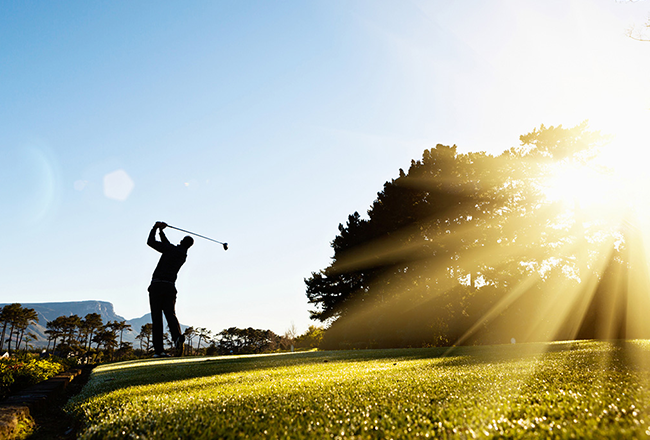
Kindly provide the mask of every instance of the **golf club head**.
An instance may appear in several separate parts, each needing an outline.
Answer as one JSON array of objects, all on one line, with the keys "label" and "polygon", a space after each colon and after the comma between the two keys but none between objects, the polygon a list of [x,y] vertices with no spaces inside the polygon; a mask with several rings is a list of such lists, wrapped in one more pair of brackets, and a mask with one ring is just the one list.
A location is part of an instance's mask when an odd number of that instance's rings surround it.
[{"label": "golf club head", "polygon": [[224,250],[228,250],[228,243],[223,243],[223,246]]}]

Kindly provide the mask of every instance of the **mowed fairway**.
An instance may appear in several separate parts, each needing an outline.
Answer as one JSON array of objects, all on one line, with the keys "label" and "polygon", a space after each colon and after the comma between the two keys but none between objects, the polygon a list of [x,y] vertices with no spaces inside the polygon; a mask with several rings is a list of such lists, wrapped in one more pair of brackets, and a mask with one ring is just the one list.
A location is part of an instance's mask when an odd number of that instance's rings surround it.
[{"label": "mowed fairway", "polygon": [[99,366],[82,392],[67,407],[83,421],[79,439],[128,438],[153,439],[274,438],[486,438],[494,437],[619,438],[644,437],[650,434],[650,343],[646,341],[610,342],[585,341],[547,344],[530,344],[459,348],[449,353],[444,349],[373,350],[138,361]]}]

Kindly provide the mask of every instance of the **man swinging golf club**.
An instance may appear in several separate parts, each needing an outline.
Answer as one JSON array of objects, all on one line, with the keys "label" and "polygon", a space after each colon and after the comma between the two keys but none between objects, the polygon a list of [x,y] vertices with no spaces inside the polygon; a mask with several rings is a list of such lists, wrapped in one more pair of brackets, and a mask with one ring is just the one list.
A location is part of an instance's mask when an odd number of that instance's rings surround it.
[{"label": "man swinging golf club", "polygon": [[[162,231],[169,225],[163,222],[156,222],[149,234],[147,244],[162,254],[153,273],[151,284],[148,288],[151,312],[154,353],[154,357],[169,357],[164,351],[163,340],[163,327],[162,314],[164,313],[177,354],[182,356],[185,338],[181,332],[180,325],[175,312],[175,307],[177,291],[175,285],[176,278],[179,270],[186,260],[188,250],[194,243],[193,237],[185,236],[178,245],[171,244]],[[156,240],[156,231],[159,231],[160,241]]]}]

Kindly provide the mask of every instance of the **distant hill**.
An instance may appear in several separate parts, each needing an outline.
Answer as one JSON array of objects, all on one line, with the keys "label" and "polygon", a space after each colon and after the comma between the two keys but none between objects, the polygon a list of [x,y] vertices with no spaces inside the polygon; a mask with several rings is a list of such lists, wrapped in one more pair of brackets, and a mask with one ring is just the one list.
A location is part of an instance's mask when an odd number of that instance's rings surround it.
[{"label": "distant hill", "polygon": [[[60,316],[69,316],[75,314],[82,318],[91,313],[98,313],[102,318],[104,324],[110,321],[125,321],[132,326],[132,330],[123,332],[123,341],[134,343],[134,347],[138,347],[135,338],[143,325],[151,322],[151,315],[148,313],[141,317],[128,320],[121,316],[116,314],[112,303],[104,301],[89,300],[87,301],[57,302],[45,303],[21,303],[22,307],[34,309],[38,313],[39,322],[29,327],[27,332],[32,332],[37,335],[38,340],[32,343],[36,348],[43,348],[47,346],[47,336],[45,333],[47,322],[52,320]],[[183,331],[188,326],[180,324]],[[1,303],[0,307],[7,305],[6,303]]]}]

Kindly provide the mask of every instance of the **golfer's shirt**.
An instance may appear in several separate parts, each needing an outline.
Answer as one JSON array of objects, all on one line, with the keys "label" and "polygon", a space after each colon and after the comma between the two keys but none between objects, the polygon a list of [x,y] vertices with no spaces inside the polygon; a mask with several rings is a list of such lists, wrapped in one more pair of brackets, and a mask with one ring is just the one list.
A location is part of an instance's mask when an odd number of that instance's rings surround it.
[{"label": "golfer's shirt", "polygon": [[155,230],[152,230],[147,244],[162,254],[152,276],[152,282],[164,282],[174,284],[176,280],[178,272],[187,259],[187,250],[180,246],[172,245],[161,231],[160,233],[161,241],[155,240]]}]

